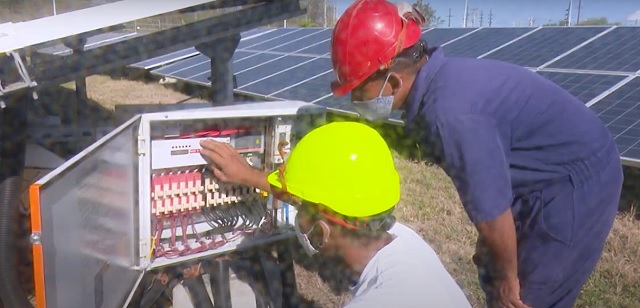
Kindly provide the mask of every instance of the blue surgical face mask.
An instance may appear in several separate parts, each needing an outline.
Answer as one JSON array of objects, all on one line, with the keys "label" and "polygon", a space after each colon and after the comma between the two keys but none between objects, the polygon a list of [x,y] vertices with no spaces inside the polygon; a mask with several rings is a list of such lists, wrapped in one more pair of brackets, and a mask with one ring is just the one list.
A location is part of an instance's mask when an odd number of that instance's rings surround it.
[{"label": "blue surgical face mask", "polygon": [[388,74],[377,97],[369,100],[363,101],[354,101],[353,105],[357,113],[364,118],[370,121],[379,121],[388,119],[390,117],[394,100],[394,95],[383,96],[382,94],[386,85],[387,85],[390,75]]}]

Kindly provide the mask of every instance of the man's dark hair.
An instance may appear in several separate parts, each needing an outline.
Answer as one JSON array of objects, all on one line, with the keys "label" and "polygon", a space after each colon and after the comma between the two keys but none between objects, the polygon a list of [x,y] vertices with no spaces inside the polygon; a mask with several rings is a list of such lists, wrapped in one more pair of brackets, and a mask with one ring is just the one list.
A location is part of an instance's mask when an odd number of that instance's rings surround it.
[{"label": "man's dark hair", "polygon": [[375,80],[386,77],[389,72],[399,72],[411,74],[414,74],[418,72],[420,68],[420,63],[423,59],[428,57],[435,49],[435,47],[430,48],[425,40],[419,39],[417,43],[401,51],[395,58],[392,63],[390,68],[385,70],[378,70],[367,79],[370,80]]}]

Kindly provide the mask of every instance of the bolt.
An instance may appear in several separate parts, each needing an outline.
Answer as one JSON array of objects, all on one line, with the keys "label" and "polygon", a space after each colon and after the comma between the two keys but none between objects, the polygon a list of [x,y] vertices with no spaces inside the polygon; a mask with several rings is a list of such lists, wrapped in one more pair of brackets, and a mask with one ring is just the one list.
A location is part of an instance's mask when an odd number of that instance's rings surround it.
[{"label": "bolt", "polygon": [[32,233],[30,237],[30,242],[33,244],[39,245],[41,242],[41,233]]}]

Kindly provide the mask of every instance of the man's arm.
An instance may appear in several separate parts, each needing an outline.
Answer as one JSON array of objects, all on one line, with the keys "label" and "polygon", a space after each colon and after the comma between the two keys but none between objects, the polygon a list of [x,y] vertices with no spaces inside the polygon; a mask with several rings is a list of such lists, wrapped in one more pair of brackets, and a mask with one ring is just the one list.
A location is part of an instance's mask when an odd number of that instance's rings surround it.
[{"label": "man's arm", "polygon": [[242,182],[247,186],[254,187],[272,194],[272,189],[271,185],[267,182],[268,173],[262,171],[257,169],[252,168],[251,172],[247,172],[246,178]]},{"label": "man's arm", "polygon": [[518,281],[517,250],[515,227],[510,208],[513,200],[509,164],[507,159],[510,149],[510,127],[501,127],[492,119],[485,116],[473,114],[455,114],[439,118],[437,130],[441,138],[443,162],[443,168],[452,179],[470,220],[474,223],[480,235],[479,246],[487,249],[486,254],[491,270],[497,271],[493,284],[495,288],[496,300],[505,307],[526,307],[519,299],[520,286]]},{"label": "man's arm", "polygon": [[517,247],[515,227],[512,215],[511,210],[507,210],[506,212],[494,219],[475,224],[480,236],[481,244],[487,249],[486,253],[491,257],[496,273],[500,279],[517,280],[518,269],[517,262]]}]

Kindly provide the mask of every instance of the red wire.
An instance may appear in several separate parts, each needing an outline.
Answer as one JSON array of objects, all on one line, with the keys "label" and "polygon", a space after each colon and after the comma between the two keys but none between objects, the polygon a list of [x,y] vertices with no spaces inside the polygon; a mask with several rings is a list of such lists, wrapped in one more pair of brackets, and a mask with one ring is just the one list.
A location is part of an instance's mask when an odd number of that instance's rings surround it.
[{"label": "red wire", "polygon": [[163,226],[162,216],[158,216],[156,229],[155,252],[156,257],[162,257],[165,253],[164,248],[160,242],[161,234],[162,234]]},{"label": "red wire", "polygon": [[212,130],[202,131],[191,134],[183,135],[181,135],[177,138],[184,138],[205,137],[227,136],[228,136],[239,133],[243,133],[249,130],[245,128],[237,128],[239,129],[217,130]]},{"label": "red wire", "polygon": [[201,245],[197,248],[195,253],[202,252],[203,252],[209,249],[205,242],[197,231],[195,225],[195,220],[193,217],[194,212],[190,210],[188,217],[188,219],[192,229],[192,232],[196,235],[198,243]]}]

